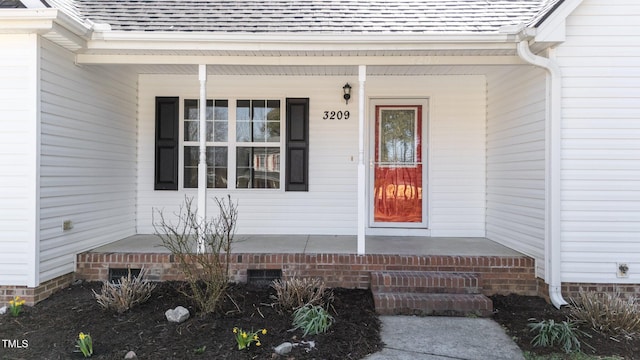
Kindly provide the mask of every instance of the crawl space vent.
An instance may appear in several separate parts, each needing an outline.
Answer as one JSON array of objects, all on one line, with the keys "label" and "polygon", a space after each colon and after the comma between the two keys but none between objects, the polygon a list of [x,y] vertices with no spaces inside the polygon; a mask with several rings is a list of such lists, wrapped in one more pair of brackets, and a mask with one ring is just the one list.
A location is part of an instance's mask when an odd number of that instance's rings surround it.
[{"label": "crawl space vent", "polygon": [[141,269],[117,268],[110,268],[109,271],[109,281],[113,283],[118,282],[123,277],[127,277],[129,273],[130,270],[132,277],[137,277],[140,275]]},{"label": "crawl space vent", "polygon": [[247,269],[247,283],[262,286],[269,286],[273,280],[280,279],[282,276],[282,270],[280,269],[273,270],[273,269],[269,270],[263,269]]}]

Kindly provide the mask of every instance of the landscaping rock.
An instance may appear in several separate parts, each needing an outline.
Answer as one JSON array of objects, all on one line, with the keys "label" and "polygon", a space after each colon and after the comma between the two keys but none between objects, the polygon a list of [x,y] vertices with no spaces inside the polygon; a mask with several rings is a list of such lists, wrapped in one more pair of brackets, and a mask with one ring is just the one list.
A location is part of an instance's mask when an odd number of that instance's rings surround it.
[{"label": "landscaping rock", "polygon": [[7,311],[7,306],[2,306],[4,307],[0,307],[0,315],[2,315],[6,313]]},{"label": "landscaping rock", "polygon": [[179,306],[174,309],[170,309],[165,312],[165,315],[168,321],[171,322],[181,323],[188,319],[190,315],[189,311],[185,308],[181,306]]},{"label": "landscaping rock", "polygon": [[289,342],[284,342],[275,348],[275,352],[279,355],[285,355],[291,352],[293,347],[293,344]]},{"label": "landscaping rock", "polygon": [[125,355],[124,359],[137,359],[137,356],[135,352],[134,351],[130,351]]}]

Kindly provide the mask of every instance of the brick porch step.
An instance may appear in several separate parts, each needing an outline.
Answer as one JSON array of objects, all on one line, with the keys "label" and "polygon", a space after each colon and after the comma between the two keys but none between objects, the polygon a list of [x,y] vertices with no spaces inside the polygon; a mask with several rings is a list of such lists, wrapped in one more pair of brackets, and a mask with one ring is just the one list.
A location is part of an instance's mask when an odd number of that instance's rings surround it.
[{"label": "brick porch step", "polygon": [[437,316],[468,316],[472,315],[476,316],[487,317],[491,316],[493,311],[492,300],[481,294],[452,294],[404,293],[394,293],[373,293],[376,312],[382,315],[413,315],[428,316],[432,315]]},{"label": "brick porch step", "polygon": [[474,316],[491,316],[493,309],[492,301],[480,293],[480,282],[476,273],[425,271],[375,271],[370,273],[371,281],[371,288],[374,298],[376,311],[382,315],[411,315]]},{"label": "brick porch step", "polygon": [[375,293],[405,292],[416,293],[446,293],[475,294],[479,293],[479,282],[477,273],[459,272],[416,271],[375,271],[371,273],[371,290]]}]

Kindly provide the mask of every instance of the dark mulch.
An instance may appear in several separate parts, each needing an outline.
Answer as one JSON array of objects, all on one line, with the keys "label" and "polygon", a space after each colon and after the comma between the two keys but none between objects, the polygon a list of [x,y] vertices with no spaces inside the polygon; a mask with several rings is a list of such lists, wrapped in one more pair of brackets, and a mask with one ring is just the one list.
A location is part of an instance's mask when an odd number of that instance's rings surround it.
[{"label": "dark mulch", "polygon": [[[25,307],[25,311],[17,318],[6,315],[0,316],[0,359],[82,359],[81,354],[74,352],[76,339],[80,331],[91,334],[94,339],[95,359],[122,359],[129,350],[135,351],[139,359],[281,359],[285,360],[310,359],[360,359],[381,349],[382,345],[379,335],[380,323],[375,311],[370,290],[344,289],[333,289],[335,299],[333,303],[335,323],[326,334],[301,338],[301,331],[291,331],[291,316],[279,313],[272,303],[273,289],[242,284],[233,285],[229,292],[236,303],[226,299],[220,313],[204,316],[197,315],[195,309],[177,290],[183,283],[165,282],[158,284],[153,296],[148,302],[120,315],[102,310],[93,297],[91,290],[100,291],[101,283],[82,283],[60,291],[34,307]],[[493,319],[502,325],[522,349],[538,355],[563,353],[561,348],[535,348],[530,344],[534,336],[528,326],[531,322],[551,319],[558,321],[566,320],[569,315],[569,308],[559,310],[537,297],[510,295],[492,297],[495,310]],[[640,359],[640,340],[626,341],[615,341],[587,329],[582,329],[592,336],[582,338],[584,353],[603,356],[617,355],[627,359]],[[248,350],[237,350],[232,331],[235,326],[246,330],[267,328],[268,333],[260,336],[262,347],[251,346]],[[273,348],[285,341],[296,342],[313,339],[316,347],[307,353],[302,347],[295,348],[291,355],[283,358],[273,354]],[[164,311],[178,305],[186,306],[191,311],[192,317],[183,324],[172,324],[165,321]],[[196,349],[206,348],[202,354],[197,354]]]},{"label": "dark mulch", "polygon": [[[258,287],[247,285],[233,285],[229,290],[234,302],[226,299],[221,312],[205,316],[198,316],[194,308],[177,290],[181,283],[167,282],[158,284],[150,301],[120,315],[102,310],[93,297],[91,290],[100,291],[101,283],[82,283],[60,291],[33,307],[25,307],[25,311],[17,318],[6,315],[0,316],[0,339],[14,341],[12,345],[19,344],[23,348],[12,348],[6,344],[0,347],[0,359],[82,359],[82,354],[74,353],[76,340],[79,332],[90,333],[94,341],[94,359],[123,359],[127,351],[134,350],[139,359],[277,359],[273,352],[273,348],[285,341],[296,342],[303,340],[314,340],[315,348],[307,352],[299,346],[285,359],[359,359],[381,349],[382,344],[379,336],[380,324],[374,309],[372,296],[370,290],[344,289],[334,289],[333,314],[336,321],[327,333],[303,338],[301,331],[288,331],[292,328],[290,315],[280,313],[272,306],[273,300],[269,296],[274,292],[268,287]],[[259,336],[263,346],[257,347],[253,343],[248,350],[237,350],[232,330],[235,326],[246,330],[267,328],[268,334]],[[192,317],[182,324],[167,323],[164,312],[179,305],[189,308]],[[197,354],[196,349],[206,347],[202,354]],[[28,341],[28,346],[24,346],[23,340]]]},{"label": "dark mulch", "polygon": [[[566,321],[569,317],[571,310],[567,307],[557,309],[540,298],[514,295],[507,296],[492,296],[495,312],[493,319],[506,328],[508,333],[518,345],[522,349],[538,355],[543,355],[555,353],[562,354],[563,350],[558,346],[551,348],[532,347],[531,342],[536,334],[531,332],[528,324],[539,321],[552,319],[557,322]],[[593,331],[589,328],[584,326],[579,329],[590,335],[581,337],[581,349],[585,354],[601,356],[619,356],[625,359],[640,359],[640,338],[631,341],[623,340],[617,341]]]}]

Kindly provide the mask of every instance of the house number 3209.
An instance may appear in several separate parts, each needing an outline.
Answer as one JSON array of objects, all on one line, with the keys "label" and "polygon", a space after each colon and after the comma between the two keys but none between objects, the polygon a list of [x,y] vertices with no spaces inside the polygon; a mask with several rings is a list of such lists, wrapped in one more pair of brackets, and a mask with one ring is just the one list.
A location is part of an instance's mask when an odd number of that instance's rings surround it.
[{"label": "house number 3209", "polygon": [[323,118],[321,119],[326,120],[348,120],[350,117],[350,112],[348,111],[324,111]]}]

